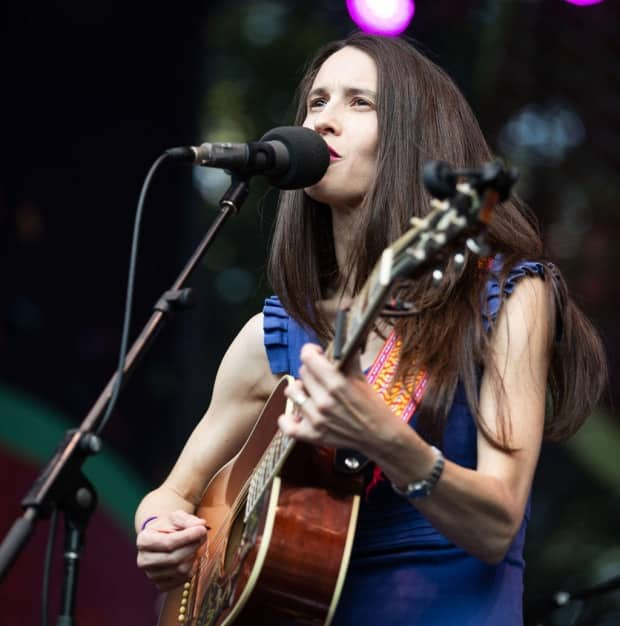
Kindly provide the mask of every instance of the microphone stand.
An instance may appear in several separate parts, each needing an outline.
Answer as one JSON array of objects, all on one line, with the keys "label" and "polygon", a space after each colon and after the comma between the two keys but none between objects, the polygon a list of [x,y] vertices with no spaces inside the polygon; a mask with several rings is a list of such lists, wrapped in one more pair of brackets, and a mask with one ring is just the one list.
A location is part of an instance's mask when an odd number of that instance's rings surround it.
[{"label": "microphone stand", "polygon": [[[116,371],[78,429],[68,430],[53,456],[34,483],[22,501],[23,515],[16,520],[0,546],[0,583],[31,535],[37,519],[48,517],[54,507],[62,511],[65,519],[64,566],[63,588],[58,626],[74,626],[74,611],[80,555],[88,522],[97,502],[97,496],[94,488],[82,473],[81,467],[87,457],[98,453],[101,448],[101,441],[97,433],[102,419],[102,414],[112,395],[118,375]],[[170,289],[163,294],[155,305],[153,313],[129,351],[123,365],[122,387],[173,311],[192,306],[191,289],[184,286],[211,244],[221,227],[231,214],[237,214],[249,191],[248,179],[237,177],[233,174],[230,186],[219,202],[219,214]]]}]

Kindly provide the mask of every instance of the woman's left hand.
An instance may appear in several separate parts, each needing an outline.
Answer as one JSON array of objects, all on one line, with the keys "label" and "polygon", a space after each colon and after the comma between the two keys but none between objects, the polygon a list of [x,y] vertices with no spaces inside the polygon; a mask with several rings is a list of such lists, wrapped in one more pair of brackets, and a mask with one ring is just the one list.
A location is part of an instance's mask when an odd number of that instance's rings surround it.
[{"label": "woman's left hand", "polygon": [[336,365],[328,360],[319,346],[312,344],[305,344],[301,351],[300,379],[290,384],[285,393],[296,405],[296,410],[289,414],[280,416],[279,425],[284,434],[295,439],[331,447],[347,447],[354,448],[370,456],[383,441],[387,441],[390,426],[399,423],[398,417],[390,410],[367,382],[361,370],[359,359],[354,361],[346,374],[339,371]]}]

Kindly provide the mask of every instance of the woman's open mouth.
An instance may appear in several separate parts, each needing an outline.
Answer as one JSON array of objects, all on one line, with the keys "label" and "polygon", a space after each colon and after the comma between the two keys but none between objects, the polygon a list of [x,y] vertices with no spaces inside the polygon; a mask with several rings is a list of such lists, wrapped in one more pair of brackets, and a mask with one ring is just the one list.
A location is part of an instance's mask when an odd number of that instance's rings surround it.
[{"label": "woman's open mouth", "polygon": [[335,160],[339,160],[342,158],[339,153],[328,144],[327,144],[330,156],[330,162],[337,161]]}]

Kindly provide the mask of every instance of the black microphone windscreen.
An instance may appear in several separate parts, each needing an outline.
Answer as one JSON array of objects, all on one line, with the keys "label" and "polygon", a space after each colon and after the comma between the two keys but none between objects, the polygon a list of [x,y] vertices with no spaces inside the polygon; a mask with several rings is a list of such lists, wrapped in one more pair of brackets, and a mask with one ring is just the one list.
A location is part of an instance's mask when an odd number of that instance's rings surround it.
[{"label": "black microphone windscreen", "polygon": [[308,187],[318,182],[324,175],[330,163],[330,154],[326,143],[319,134],[308,128],[297,126],[277,127],[269,131],[262,137],[260,141],[278,141],[285,145],[290,157],[288,168],[282,173],[268,177],[269,183],[281,189],[296,189]]}]

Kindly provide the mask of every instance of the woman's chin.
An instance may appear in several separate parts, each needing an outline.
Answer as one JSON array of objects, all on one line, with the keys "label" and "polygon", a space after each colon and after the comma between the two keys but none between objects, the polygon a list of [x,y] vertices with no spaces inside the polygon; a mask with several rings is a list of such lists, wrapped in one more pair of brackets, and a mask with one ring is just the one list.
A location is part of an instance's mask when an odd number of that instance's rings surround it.
[{"label": "woman's chin", "polygon": [[329,204],[330,194],[325,190],[321,184],[321,180],[319,182],[312,186],[304,188],[305,194],[313,200],[317,202],[325,204]]}]

